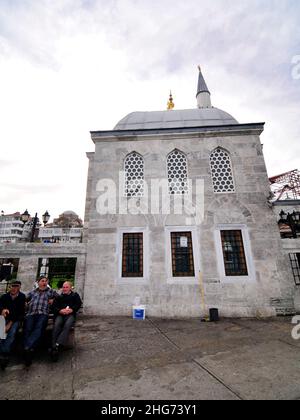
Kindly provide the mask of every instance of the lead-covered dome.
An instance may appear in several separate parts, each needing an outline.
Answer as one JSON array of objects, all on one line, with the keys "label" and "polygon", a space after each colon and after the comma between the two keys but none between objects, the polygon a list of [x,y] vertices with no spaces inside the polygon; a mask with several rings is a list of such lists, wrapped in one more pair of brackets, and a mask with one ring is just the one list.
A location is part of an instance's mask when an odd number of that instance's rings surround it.
[{"label": "lead-covered dome", "polygon": [[229,114],[217,108],[210,107],[212,108],[207,108],[165,111],[139,112],[134,112],[129,114],[119,121],[113,130],[128,130],[151,129],[171,128],[190,127],[213,126],[231,125],[238,124],[237,120],[235,119]]}]

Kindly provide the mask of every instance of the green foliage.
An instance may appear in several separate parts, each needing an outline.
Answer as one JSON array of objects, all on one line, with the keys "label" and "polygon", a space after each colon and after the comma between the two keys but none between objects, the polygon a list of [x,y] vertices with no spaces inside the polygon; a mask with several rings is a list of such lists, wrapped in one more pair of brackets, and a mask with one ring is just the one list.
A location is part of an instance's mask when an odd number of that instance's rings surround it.
[{"label": "green foliage", "polygon": [[68,275],[64,276],[57,276],[50,279],[50,287],[57,290],[61,288],[63,283],[66,281],[68,281],[72,283],[74,287],[75,279],[75,275],[73,276]]}]

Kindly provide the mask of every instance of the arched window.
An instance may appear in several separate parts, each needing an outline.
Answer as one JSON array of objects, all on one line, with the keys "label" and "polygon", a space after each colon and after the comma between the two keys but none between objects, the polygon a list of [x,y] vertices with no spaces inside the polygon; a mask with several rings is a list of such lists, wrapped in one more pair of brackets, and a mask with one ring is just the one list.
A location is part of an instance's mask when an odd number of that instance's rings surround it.
[{"label": "arched window", "polygon": [[188,194],[188,186],[187,177],[188,179],[187,170],[187,160],[185,154],[177,150],[175,150],[169,154],[167,160],[168,182],[169,190],[170,194]]},{"label": "arched window", "polygon": [[143,197],[144,193],[144,160],[142,156],[135,152],[133,152],[127,156],[125,160],[124,166],[125,174],[125,197]]},{"label": "arched window", "polygon": [[215,193],[224,193],[235,192],[234,180],[233,175],[231,161],[229,153],[223,149],[219,147],[212,152],[210,156],[210,162],[212,178],[214,190]]}]

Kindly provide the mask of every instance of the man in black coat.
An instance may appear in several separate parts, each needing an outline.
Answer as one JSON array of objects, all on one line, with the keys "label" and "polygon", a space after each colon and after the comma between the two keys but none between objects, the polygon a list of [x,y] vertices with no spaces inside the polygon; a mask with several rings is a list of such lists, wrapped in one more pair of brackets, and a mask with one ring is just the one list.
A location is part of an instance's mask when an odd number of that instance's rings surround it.
[{"label": "man in black coat", "polygon": [[21,286],[21,282],[17,280],[11,284],[9,292],[1,296],[0,301],[0,315],[4,316],[6,323],[6,331],[7,335],[6,339],[0,340],[0,368],[5,369],[9,361],[9,355],[11,351],[12,346],[15,340],[16,335],[22,321],[23,321],[25,312],[25,294],[20,292]]},{"label": "man in black coat", "polygon": [[56,362],[58,360],[59,350],[60,347],[66,345],[70,331],[75,322],[76,315],[82,304],[81,298],[77,293],[72,291],[72,283],[68,282],[64,282],[62,289],[62,294],[57,297],[54,302],[53,307],[54,316],[55,318],[52,336],[52,343],[51,356],[52,360]]}]

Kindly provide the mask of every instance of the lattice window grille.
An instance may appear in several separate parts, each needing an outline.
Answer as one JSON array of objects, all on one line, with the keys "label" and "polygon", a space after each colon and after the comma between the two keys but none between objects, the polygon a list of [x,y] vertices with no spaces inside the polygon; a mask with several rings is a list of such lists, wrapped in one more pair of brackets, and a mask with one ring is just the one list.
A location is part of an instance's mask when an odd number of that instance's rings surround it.
[{"label": "lattice window grille", "polygon": [[175,150],[169,155],[167,160],[168,176],[169,193],[175,195],[184,194],[188,194],[188,182],[187,165],[187,161],[186,157],[181,151]]},{"label": "lattice window grille", "polygon": [[144,160],[142,156],[135,152],[132,152],[125,160],[125,197],[144,197]]},{"label": "lattice window grille", "polygon": [[224,150],[218,147],[210,156],[210,161],[214,191],[216,193],[224,193],[235,192],[235,188],[230,157],[228,153]]}]

